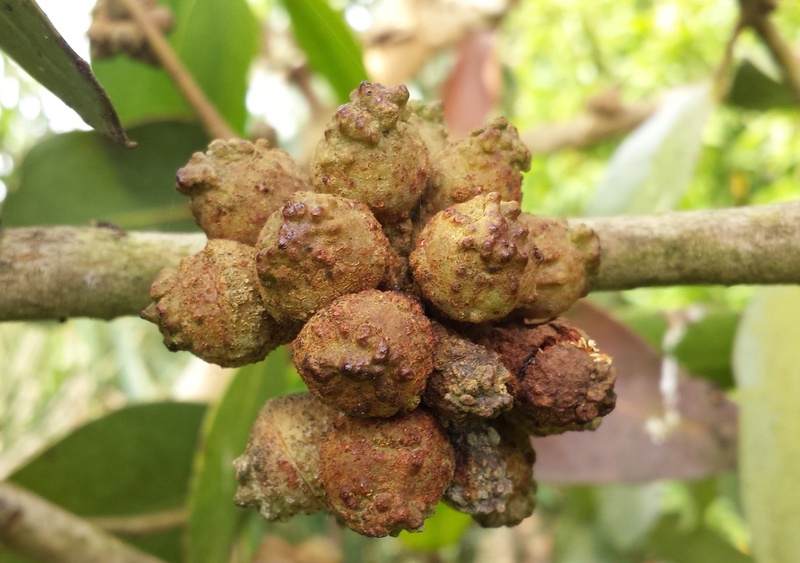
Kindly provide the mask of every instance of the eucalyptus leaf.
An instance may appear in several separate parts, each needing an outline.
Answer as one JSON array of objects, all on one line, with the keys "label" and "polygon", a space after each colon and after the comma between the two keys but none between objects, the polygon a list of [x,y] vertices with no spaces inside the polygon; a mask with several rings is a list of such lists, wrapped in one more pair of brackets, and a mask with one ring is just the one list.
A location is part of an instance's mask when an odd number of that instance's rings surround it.
[{"label": "eucalyptus leaf", "polygon": [[758,561],[780,563],[796,561],[800,548],[800,536],[796,533],[800,525],[800,490],[797,486],[797,479],[800,474],[800,442],[797,438],[797,430],[800,426],[800,410],[796,405],[800,394],[800,324],[800,286],[761,288],[744,311],[737,335],[734,352],[734,371],[738,388],[741,413],[740,434],[740,454],[741,490],[746,516],[752,531],[753,553]]},{"label": "eucalyptus leaf", "polygon": [[312,68],[327,79],[337,96],[338,101],[343,103],[348,101],[350,92],[367,78],[361,47],[340,13],[332,8],[327,0],[284,0],[282,4],[290,16],[293,30],[296,40],[305,53]]},{"label": "eucalyptus leaf", "polygon": [[239,527],[249,513],[233,504],[233,500],[237,487],[232,461],[244,452],[251,427],[260,409],[269,398],[285,393],[290,386],[291,372],[287,350],[280,348],[270,354],[265,361],[241,368],[236,374],[221,400],[207,415],[202,434],[202,446],[196,456],[189,500],[189,526],[187,531],[185,561],[190,562],[227,561]]},{"label": "eucalyptus leaf", "polygon": [[3,223],[8,226],[22,226],[46,224],[63,224],[84,225],[91,221],[105,221],[122,228],[159,228],[163,230],[190,230],[194,228],[186,199],[175,190],[175,174],[180,167],[186,164],[192,153],[205,147],[208,138],[197,124],[178,122],[157,122],[130,129],[140,142],[136,151],[118,151],[107,138],[93,132],[72,132],[54,136],[39,143],[28,152],[21,166],[19,188],[9,195],[3,206]]},{"label": "eucalyptus leaf", "polygon": [[672,210],[683,196],[693,176],[702,143],[702,132],[713,107],[710,84],[703,83],[673,91],[657,112],[638,127],[619,146],[609,162],[606,174],[587,207],[586,214],[590,216],[611,216],[616,215],[657,213]]},{"label": "eucalyptus leaf", "polygon": [[3,0],[0,12],[0,47],[30,75],[77,112],[88,125],[107,135],[118,144],[130,148],[136,145],[127,139],[116,112],[104,90],[92,73],[89,66],[66,42],[34,1],[30,0]]}]

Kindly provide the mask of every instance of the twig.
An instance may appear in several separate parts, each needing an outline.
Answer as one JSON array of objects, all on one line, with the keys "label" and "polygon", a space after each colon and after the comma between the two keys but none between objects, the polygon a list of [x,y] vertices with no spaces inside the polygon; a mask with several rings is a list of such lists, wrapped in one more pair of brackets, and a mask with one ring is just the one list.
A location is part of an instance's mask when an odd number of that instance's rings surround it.
[{"label": "twig", "polygon": [[726,43],[721,60],[714,73],[713,86],[716,100],[724,100],[729,93],[732,80],[732,73],[734,57],[734,51],[735,45],[738,40],[745,25],[744,19],[741,13]]},{"label": "twig", "polygon": [[580,149],[626,133],[632,130],[652,115],[661,105],[660,99],[652,99],[628,105],[619,105],[614,112],[602,112],[590,109],[575,118],[565,122],[540,125],[521,134],[521,139],[533,155],[543,155],[566,149]]},{"label": "twig", "polygon": [[70,563],[78,561],[85,563],[99,563],[112,561],[118,563],[157,563],[161,560],[142,552],[93,526],[86,521],[11,483],[0,481],[0,543],[28,557],[53,563]]},{"label": "twig", "polygon": [[187,101],[194,110],[210,137],[224,140],[239,137],[225,121],[214,106],[208,99],[193,77],[184,66],[160,31],[150,20],[138,0],[120,0],[144,33],[149,45],[163,67]]},{"label": "twig", "polygon": [[132,516],[116,516],[94,517],[87,519],[89,523],[105,531],[116,535],[133,537],[145,535],[181,527],[187,523],[188,517],[187,511],[183,508]]},{"label": "twig", "polygon": [[783,40],[775,26],[769,18],[769,14],[774,11],[777,6],[777,0],[739,0],[741,19],[744,26],[752,28],[758,35],[770,52],[774,60],[781,69],[788,84],[796,100],[800,103],[800,61],[796,58],[788,44]]},{"label": "twig", "polygon": [[[601,242],[601,266],[599,274],[591,280],[591,290],[616,290],[647,286],[765,284],[800,283],[800,203],[785,203],[767,206],[673,213],[656,216],[576,219],[571,222],[586,224],[595,230]],[[100,228],[44,227],[5,229],[0,235],[0,320],[61,319],[78,316],[107,319],[123,315],[137,315],[149,302],[149,284],[161,267],[175,266],[179,259],[199,251],[205,242],[204,236],[191,234],[127,233]]]}]

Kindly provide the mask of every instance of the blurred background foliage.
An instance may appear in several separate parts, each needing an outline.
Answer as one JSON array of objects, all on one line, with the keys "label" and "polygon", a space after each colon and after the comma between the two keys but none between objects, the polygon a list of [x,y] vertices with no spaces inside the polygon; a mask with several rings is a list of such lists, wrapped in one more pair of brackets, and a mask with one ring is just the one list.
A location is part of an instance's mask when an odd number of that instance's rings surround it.
[{"label": "blurred background foliage", "polygon": [[[606,327],[596,340],[642,361],[619,377],[648,382],[632,389],[602,427],[622,428],[638,441],[597,431],[593,447],[615,451],[613,463],[561,458],[556,443],[539,445],[539,506],[534,516],[515,529],[482,530],[456,512],[441,506],[423,533],[376,540],[361,538],[319,515],[269,525],[231,505],[234,484],[230,461],[242,451],[251,421],[264,399],[303,387],[282,350],[256,366],[224,371],[181,353],[168,353],[153,326],[135,319],[0,324],[0,358],[6,359],[0,386],[0,473],[114,531],[109,517],[177,514],[164,529],[116,533],[166,560],[297,561],[478,561],[629,562],[793,561],[800,496],[791,469],[800,470],[800,454],[771,432],[800,424],[788,396],[797,387],[800,298],[796,289],[676,287],[594,295],[575,315]],[[407,84],[414,98],[443,101],[452,134],[458,137],[493,114],[506,114],[535,153],[525,181],[524,209],[537,213],[570,216],[716,208],[797,200],[800,195],[800,124],[798,106],[763,43],[748,31],[735,44],[727,96],[717,99],[725,47],[738,17],[738,3],[697,0],[283,0],[163,0],[175,13],[176,27],[167,37],[178,56],[231,127],[242,136],[267,137],[305,163],[329,116],[361,79]],[[110,222],[124,229],[194,230],[187,207],[174,188],[174,172],[210,140],[163,70],[121,57],[91,63],[138,149],[127,153],[91,130],[3,54],[0,60],[0,196],[3,226]],[[71,45],[87,59],[91,0],[39,3]],[[800,3],[783,1],[771,19],[787,43],[800,47]],[[736,408],[717,409],[721,394],[742,406],[737,428]],[[602,129],[628,115],[640,116],[624,128]],[[159,472],[167,485],[144,487]],[[80,460],[95,470],[81,478]],[[767,472],[758,460],[773,460]]]}]

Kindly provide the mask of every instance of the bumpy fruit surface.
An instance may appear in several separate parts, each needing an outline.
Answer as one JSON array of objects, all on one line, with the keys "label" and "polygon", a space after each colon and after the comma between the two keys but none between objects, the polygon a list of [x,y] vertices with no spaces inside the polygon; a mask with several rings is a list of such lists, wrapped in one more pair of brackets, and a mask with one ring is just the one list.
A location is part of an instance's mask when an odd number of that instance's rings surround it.
[{"label": "bumpy fruit surface", "polygon": [[497,448],[497,457],[501,459],[505,470],[504,474],[510,481],[512,485],[511,493],[504,500],[504,505],[496,510],[484,513],[473,513],[473,518],[480,526],[487,527],[516,526],[532,514],[536,506],[536,497],[537,485],[534,479],[533,469],[536,456],[531,444],[530,439],[525,431],[500,418],[491,422],[491,426],[497,433],[500,439]]},{"label": "bumpy fruit surface", "polygon": [[502,363],[498,354],[463,338],[439,324],[434,322],[434,334],[436,338],[436,345],[434,353],[434,370],[429,377],[423,396],[423,401],[441,417],[456,420],[460,420],[468,417],[491,418],[510,408],[512,404],[512,397],[507,390],[506,384],[512,376]]},{"label": "bumpy fruit surface", "polygon": [[442,102],[425,103],[413,100],[407,104],[411,112],[408,119],[409,123],[416,127],[421,137],[427,148],[433,167],[434,156],[448,145],[448,132],[444,120],[444,112]]},{"label": "bumpy fruit surface", "polygon": [[409,413],[385,419],[370,419],[340,416],[325,434],[320,453],[320,480],[327,494],[329,508],[343,520],[347,526],[360,534],[375,537],[398,534],[403,530],[415,531],[421,528],[425,519],[431,515],[453,475],[455,454],[442,429],[431,414],[418,409]]},{"label": "bumpy fruit surface", "polygon": [[530,256],[535,256],[535,260],[530,261],[524,277],[523,286],[527,288],[535,288],[535,292],[525,291],[514,316],[530,319],[546,319],[555,317],[565,312],[580,298],[589,292],[588,277],[595,273],[599,265],[599,240],[593,231],[582,225],[571,228],[564,219],[540,217],[522,213],[517,220],[529,230],[525,249]]},{"label": "bumpy fruit surface", "polygon": [[392,286],[391,280],[399,267],[399,259],[390,246],[377,221],[366,206],[355,201],[332,195],[307,192],[295,192],[282,207],[272,214],[264,225],[256,244],[256,269],[261,286],[261,292],[266,309],[278,320],[305,321],[318,310],[342,295],[383,286]]},{"label": "bumpy fruit surface", "polygon": [[261,301],[255,271],[252,247],[230,240],[210,239],[202,252],[181,261],[178,269],[165,269],[156,278],[151,287],[152,304],[140,314],[143,318],[158,325],[167,347],[172,351],[186,350],[206,361],[228,367],[239,366],[263,360],[271,350],[292,340],[300,328],[293,323],[279,324],[268,314]]},{"label": "bumpy fruit surface", "polygon": [[410,256],[410,265],[415,281],[420,287],[426,300],[453,320],[477,323],[500,319],[515,309],[522,296],[522,278],[529,260],[524,250],[527,234],[526,228],[515,222],[521,211],[517,202],[502,202],[498,192],[477,196],[465,203],[452,206],[433,217],[418,236],[415,247]]},{"label": "bumpy fruit surface", "polygon": [[427,150],[417,130],[408,123],[409,110],[406,106],[409,95],[405,86],[386,87],[364,81],[351,95],[351,102],[340,107],[317,147],[311,161],[312,181],[316,191],[335,194],[365,202],[381,222],[404,220],[417,203],[426,185],[429,166]]},{"label": "bumpy fruit surface", "polygon": [[508,500],[514,490],[514,482],[509,478],[505,460],[499,449],[501,438],[495,429],[482,421],[466,421],[448,424],[447,431],[450,442],[454,448],[456,462],[453,480],[445,492],[444,501],[457,510],[470,514],[486,514],[504,511]]},{"label": "bumpy fruit surface", "polygon": [[594,428],[614,406],[614,369],[586,335],[556,317],[586,292],[598,265],[599,244],[592,231],[560,220],[520,214],[522,172],[530,168],[530,154],[506,119],[495,118],[462,140],[449,144],[441,104],[410,104],[407,89],[363,82],[334,116],[310,161],[311,179],[306,179],[286,153],[263,142],[214,141],[178,172],[178,189],[192,198],[192,211],[211,241],[203,252],[160,274],[152,286],[153,303],[142,316],[159,324],[168,348],[189,350],[209,361],[232,366],[259,361],[274,347],[292,340],[292,361],[311,392],[268,401],[254,425],[246,451],[235,461],[238,505],[257,507],[267,520],[284,520],[298,513],[329,512],[357,533],[377,537],[419,530],[441,500],[470,515],[482,526],[514,526],[530,515],[536,504],[531,436]]},{"label": "bumpy fruit surface", "polygon": [[234,501],[241,506],[256,506],[267,521],[285,520],[296,514],[302,513],[309,514],[325,509],[324,495],[319,480],[319,452],[323,435],[337,414],[308,393],[299,393],[271,399],[261,410],[252,428],[246,451],[233,462],[239,487]]},{"label": "bumpy fruit surface", "polygon": [[292,193],[312,188],[309,181],[286,151],[271,147],[266,140],[259,140],[254,143],[244,140],[216,141],[210,143],[206,153],[196,152],[187,164],[177,172],[177,188],[183,194],[191,197],[190,207],[197,223],[210,238],[225,238],[251,245],[255,243],[266,220],[274,211],[280,208]]},{"label": "bumpy fruit surface", "polygon": [[535,435],[549,435],[571,430],[595,429],[601,418],[613,410],[616,398],[613,388],[617,375],[609,357],[599,352],[594,343],[581,331],[562,319],[556,319],[548,323],[534,326],[514,325],[499,327],[480,327],[474,335],[477,341],[500,354],[506,366],[515,376],[509,381],[509,389],[514,397],[514,407],[507,415]]},{"label": "bumpy fruit surface", "polygon": [[431,324],[417,301],[403,293],[369,290],[341,297],[312,317],[303,328],[293,344],[293,362],[312,393],[328,405],[354,416],[389,417],[400,411],[409,411],[417,407],[428,376],[433,368],[433,351],[434,341]]},{"label": "bumpy fruit surface", "polygon": [[503,200],[520,202],[521,196],[522,172],[530,169],[531,154],[519,138],[517,130],[503,116],[490,120],[484,127],[474,130],[466,137],[449,145],[432,159],[429,189],[424,198],[423,215],[429,217],[453,204],[466,202],[476,195],[492,192],[499,192]]}]

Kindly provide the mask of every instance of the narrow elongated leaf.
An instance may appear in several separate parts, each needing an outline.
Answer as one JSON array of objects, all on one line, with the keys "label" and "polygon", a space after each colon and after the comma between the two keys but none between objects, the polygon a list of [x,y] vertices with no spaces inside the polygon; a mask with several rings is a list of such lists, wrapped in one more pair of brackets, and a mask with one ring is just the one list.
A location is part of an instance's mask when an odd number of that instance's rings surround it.
[{"label": "narrow elongated leaf", "polygon": [[[149,514],[177,511],[184,507],[193,459],[205,406],[197,404],[168,402],[139,405],[120,410],[80,428],[38,456],[11,476],[11,480],[76,514],[87,517],[145,516]],[[179,551],[179,535],[177,528],[141,535],[135,542],[140,548],[170,559]]]},{"label": "narrow elongated leaf", "polygon": [[609,163],[607,171],[587,209],[587,215],[598,216],[657,213],[673,209],[683,196],[691,180],[702,143],[702,134],[704,126],[713,106],[710,84],[705,83],[673,92],[659,110],[626,138],[617,149]]},{"label": "narrow elongated leaf", "polygon": [[92,73],[87,63],[74,52],[33,0],[3,0],[0,12],[0,48],[12,58],[30,75],[77,112],[88,125],[112,138],[116,143],[130,148],[136,145],[128,140],[110,100]]},{"label": "narrow elongated leaf", "polygon": [[734,353],[734,370],[738,387],[741,411],[740,453],[741,489],[746,515],[752,530],[754,555],[758,561],[779,563],[796,561],[800,548],[800,537],[797,533],[800,522],[800,490],[797,486],[797,479],[800,474],[800,442],[797,438],[797,430],[800,426],[800,410],[796,407],[800,394],[800,324],[800,287],[783,287],[760,289],[744,312],[737,336]]},{"label": "narrow elongated leaf", "polygon": [[[173,9],[177,25],[166,37],[179,58],[203,91],[231,127],[238,132],[243,130],[247,114],[245,104],[248,70],[259,45],[259,25],[245,0],[164,0],[161,4]],[[93,61],[94,71],[105,86],[119,113],[121,121],[127,125],[153,119],[193,118],[194,114],[163,69],[122,56],[108,60]]]},{"label": "narrow elongated leaf", "polygon": [[361,47],[340,13],[332,9],[327,0],[284,0],[283,5],[291,18],[293,32],[298,43],[304,51],[312,68],[327,79],[336,93],[338,99],[341,103],[348,101],[350,92],[367,78]]},{"label": "narrow elongated leaf", "polygon": [[233,504],[233,498],[237,488],[232,461],[244,452],[251,427],[259,411],[268,398],[285,393],[289,389],[291,372],[286,350],[282,348],[273,352],[264,362],[244,367],[238,371],[221,400],[209,413],[204,424],[202,447],[196,456],[189,501],[190,517],[186,540],[186,562],[227,561],[237,530],[237,526],[248,513]]},{"label": "narrow elongated leaf", "polygon": [[176,192],[175,185],[175,172],[187,162],[193,152],[204,149],[208,138],[197,124],[177,122],[159,122],[130,129],[141,142],[136,151],[119,151],[105,138],[94,132],[71,132],[46,139],[29,151],[21,167],[19,190],[9,194],[3,206],[3,221],[8,227],[45,224],[65,224],[84,225],[91,221],[106,221],[123,228],[160,228],[166,230],[185,230],[194,228],[185,198]]}]

